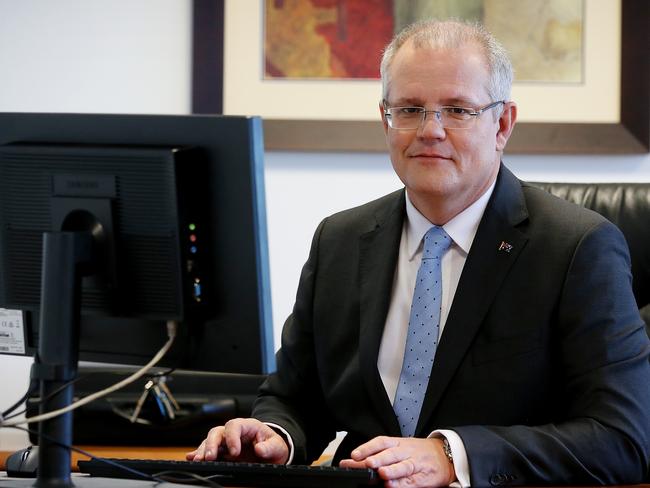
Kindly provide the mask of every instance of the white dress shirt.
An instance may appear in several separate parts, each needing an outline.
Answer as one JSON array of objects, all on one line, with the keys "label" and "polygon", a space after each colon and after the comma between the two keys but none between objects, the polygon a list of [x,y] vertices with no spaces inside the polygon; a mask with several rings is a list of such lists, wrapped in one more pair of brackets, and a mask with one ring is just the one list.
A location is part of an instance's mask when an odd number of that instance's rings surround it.
[{"label": "white dress shirt", "polygon": [[[402,231],[397,265],[394,277],[390,304],[382,337],[377,364],[381,378],[389,398],[394,401],[403,361],[412,299],[418,269],[420,265],[423,247],[422,241],[425,234],[433,224],[424,217],[411,202],[407,191],[406,200],[406,217]],[[447,318],[465,262],[484,212],[495,185],[494,182],[482,196],[471,205],[444,225],[444,229],[454,242],[443,256],[441,261],[442,285],[442,296],[439,335],[443,334]],[[430,436],[443,436],[448,439],[454,459],[454,468],[461,487],[469,486],[469,469],[466,452],[462,440],[454,431],[444,430],[436,430]]]}]

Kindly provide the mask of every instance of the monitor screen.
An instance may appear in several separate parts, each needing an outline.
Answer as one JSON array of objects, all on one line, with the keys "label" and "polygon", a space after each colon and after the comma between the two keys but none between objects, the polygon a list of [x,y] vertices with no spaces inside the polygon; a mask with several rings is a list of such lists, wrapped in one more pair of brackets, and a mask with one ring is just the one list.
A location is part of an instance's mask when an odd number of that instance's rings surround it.
[{"label": "monitor screen", "polygon": [[[23,310],[22,333],[25,354],[33,354],[37,348],[44,234],[51,232],[88,232],[92,237],[93,260],[81,282],[79,333],[80,360],[144,365],[167,340],[165,321],[174,319],[180,323],[175,344],[161,365],[192,370],[261,374],[274,370],[263,168],[262,124],[260,118],[202,115],[180,116],[0,113],[0,308]],[[64,278],[53,288],[70,286]]]}]

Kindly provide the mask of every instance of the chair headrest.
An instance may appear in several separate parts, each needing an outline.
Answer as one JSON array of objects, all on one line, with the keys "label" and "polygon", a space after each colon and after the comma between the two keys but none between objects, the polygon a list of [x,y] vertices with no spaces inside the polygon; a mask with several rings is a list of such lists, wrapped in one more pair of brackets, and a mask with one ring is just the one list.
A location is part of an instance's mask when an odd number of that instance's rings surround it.
[{"label": "chair headrest", "polygon": [[554,195],[595,211],[599,213],[619,227],[626,239],[630,249],[633,279],[633,287],[638,306],[642,308],[650,303],[650,183],[563,183],[531,182],[530,184],[545,190]]}]

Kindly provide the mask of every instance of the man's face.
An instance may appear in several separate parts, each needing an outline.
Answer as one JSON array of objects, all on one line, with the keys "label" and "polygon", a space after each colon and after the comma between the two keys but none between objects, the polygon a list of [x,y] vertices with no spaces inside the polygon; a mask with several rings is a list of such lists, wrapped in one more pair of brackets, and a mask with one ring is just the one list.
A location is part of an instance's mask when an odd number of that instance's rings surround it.
[{"label": "man's face", "polygon": [[[498,171],[501,151],[509,135],[510,126],[505,136],[495,115],[504,110],[512,115],[514,124],[514,106],[498,106],[485,112],[468,129],[444,129],[434,114],[428,114],[423,125],[418,130],[397,130],[389,128],[382,107],[381,112],[393,167],[399,177],[408,189],[411,200],[422,213],[431,219],[433,214],[427,208],[436,208],[435,214],[448,220],[471,204],[490,186]],[[477,109],[493,102],[487,94],[488,69],[480,48],[472,44],[453,50],[425,48],[415,48],[408,42],[399,49],[390,67],[387,100],[389,107],[404,106],[421,106],[429,110],[439,110],[441,106],[451,105]]]}]

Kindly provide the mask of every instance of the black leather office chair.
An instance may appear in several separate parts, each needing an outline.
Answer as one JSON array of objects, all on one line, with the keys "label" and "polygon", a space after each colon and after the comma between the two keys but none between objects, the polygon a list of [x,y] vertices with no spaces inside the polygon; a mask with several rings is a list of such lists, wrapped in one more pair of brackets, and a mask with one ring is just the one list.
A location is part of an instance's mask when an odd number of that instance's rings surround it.
[{"label": "black leather office chair", "polygon": [[598,212],[619,227],[623,233],[630,249],[633,279],[633,291],[642,316],[646,324],[646,330],[650,337],[650,183],[549,183],[531,182],[531,184],[543,189],[554,195]]}]

